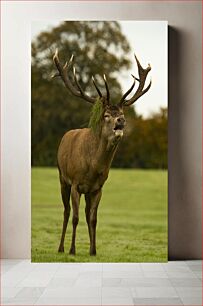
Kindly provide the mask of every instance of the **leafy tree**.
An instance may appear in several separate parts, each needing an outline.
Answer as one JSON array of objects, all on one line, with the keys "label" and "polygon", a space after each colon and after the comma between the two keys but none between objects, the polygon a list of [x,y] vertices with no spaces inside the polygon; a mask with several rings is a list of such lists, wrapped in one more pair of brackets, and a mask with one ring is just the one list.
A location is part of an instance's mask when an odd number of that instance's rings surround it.
[{"label": "leafy tree", "polygon": [[32,136],[32,165],[45,166],[51,166],[56,165],[56,153],[59,142],[65,131],[74,128],[84,127],[88,125],[90,109],[90,105],[84,101],[71,95],[64,86],[60,78],[52,80],[50,77],[55,71],[52,58],[56,48],[58,48],[61,62],[66,62],[74,53],[76,70],[80,84],[90,95],[95,95],[96,93],[91,81],[92,74],[96,77],[99,85],[104,91],[104,85],[101,76],[105,73],[107,77],[109,86],[111,90],[111,97],[114,102],[118,100],[122,94],[121,87],[116,78],[117,74],[123,69],[129,68],[130,64],[127,58],[130,47],[125,37],[122,33],[119,23],[115,22],[99,21],[69,21],[63,23],[49,31],[45,31],[38,35],[32,43],[32,79],[31,83],[32,93],[32,126],[31,130]]},{"label": "leafy tree", "polygon": [[163,169],[167,168],[167,109],[161,108],[159,112],[154,114],[150,117],[145,119],[141,116],[133,115],[133,113],[130,121],[128,118],[128,124],[127,135],[123,139],[120,145],[116,156],[115,157],[113,164],[114,167],[120,167],[127,168],[131,167],[140,168],[156,168]]}]

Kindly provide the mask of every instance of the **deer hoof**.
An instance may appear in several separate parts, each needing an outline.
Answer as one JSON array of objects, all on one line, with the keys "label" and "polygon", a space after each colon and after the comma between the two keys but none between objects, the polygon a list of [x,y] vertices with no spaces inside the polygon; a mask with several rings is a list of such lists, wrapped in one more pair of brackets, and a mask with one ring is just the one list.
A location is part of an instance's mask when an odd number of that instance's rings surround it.
[{"label": "deer hoof", "polygon": [[69,252],[70,255],[75,255],[75,248],[71,248]]},{"label": "deer hoof", "polygon": [[90,256],[96,256],[96,250],[92,250],[94,251],[90,251]]},{"label": "deer hoof", "polygon": [[63,253],[64,251],[64,247],[63,246],[59,246],[58,251],[59,253]]}]

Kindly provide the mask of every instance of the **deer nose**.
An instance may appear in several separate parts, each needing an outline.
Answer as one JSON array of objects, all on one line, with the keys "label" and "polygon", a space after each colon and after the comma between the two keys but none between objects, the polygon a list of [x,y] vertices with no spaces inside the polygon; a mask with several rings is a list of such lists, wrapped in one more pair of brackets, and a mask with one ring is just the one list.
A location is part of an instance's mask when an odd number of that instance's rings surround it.
[{"label": "deer nose", "polygon": [[118,117],[120,118],[117,118],[117,123],[120,124],[124,125],[125,121],[126,120],[122,117]]}]

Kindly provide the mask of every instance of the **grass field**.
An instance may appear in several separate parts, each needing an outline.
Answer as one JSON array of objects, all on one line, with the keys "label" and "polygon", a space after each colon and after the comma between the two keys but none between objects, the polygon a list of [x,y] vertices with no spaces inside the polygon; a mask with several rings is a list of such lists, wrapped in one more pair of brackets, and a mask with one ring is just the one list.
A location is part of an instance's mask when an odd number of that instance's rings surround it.
[{"label": "grass field", "polygon": [[32,168],[32,261],[35,262],[144,262],[154,262],[167,261],[167,172],[159,170],[131,170],[111,169],[109,177],[103,189],[103,195],[99,207],[98,214],[97,237],[97,256],[93,257],[89,256],[89,240],[87,226],[85,220],[85,209],[83,196],[80,206],[80,220],[77,228],[76,243],[76,255],[72,256],[68,254],[71,238],[72,225],[70,218],[67,230],[65,244],[65,253],[57,253],[58,246],[60,238],[63,216],[63,207],[60,195],[58,173],[56,168]]}]

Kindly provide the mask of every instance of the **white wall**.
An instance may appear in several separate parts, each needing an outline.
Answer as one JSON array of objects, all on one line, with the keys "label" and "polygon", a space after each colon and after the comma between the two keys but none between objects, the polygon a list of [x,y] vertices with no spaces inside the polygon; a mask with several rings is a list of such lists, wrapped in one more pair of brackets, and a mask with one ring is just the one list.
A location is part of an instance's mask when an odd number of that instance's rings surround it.
[{"label": "white wall", "polygon": [[2,135],[2,186],[1,223],[1,249],[3,258],[30,258],[31,240],[30,226],[31,222],[30,210],[30,25],[32,20],[56,19],[65,20],[73,19],[122,20],[168,20],[169,25],[169,121],[169,258],[201,258],[201,252],[201,111],[201,2],[193,1],[182,2],[164,1],[107,2],[51,1],[4,1],[2,5]]}]

